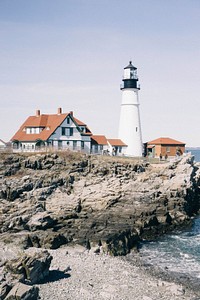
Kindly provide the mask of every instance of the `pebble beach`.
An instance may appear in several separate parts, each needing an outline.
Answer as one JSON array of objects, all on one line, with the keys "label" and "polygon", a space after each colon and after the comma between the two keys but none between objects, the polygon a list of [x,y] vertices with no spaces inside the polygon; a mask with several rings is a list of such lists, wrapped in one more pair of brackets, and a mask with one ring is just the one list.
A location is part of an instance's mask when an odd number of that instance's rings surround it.
[{"label": "pebble beach", "polygon": [[50,274],[45,283],[38,285],[40,291],[39,295],[41,300],[74,300],[78,299],[85,300],[103,300],[107,299],[111,300],[156,300],[160,299],[167,300],[186,299],[195,300],[200,299],[189,289],[182,285],[166,281],[160,278],[152,276],[142,267],[127,260],[126,257],[112,257],[101,252],[96,254],[93,249],[89,251],[80,246],[70,247],[65,247],[54,250],[49,250],[53,258],[51,265]]}]

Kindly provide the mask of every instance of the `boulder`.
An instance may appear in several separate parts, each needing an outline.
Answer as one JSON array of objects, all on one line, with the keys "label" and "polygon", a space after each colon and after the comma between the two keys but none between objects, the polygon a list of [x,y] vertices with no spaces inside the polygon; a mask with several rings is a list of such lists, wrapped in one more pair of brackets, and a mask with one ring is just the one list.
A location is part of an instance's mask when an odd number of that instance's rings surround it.
[{"label": "boulder", "polygon": [[30,231],[35,231],[39,229],[40,230],[44,230],[48,228],[53,227],[56,223],[56,221],[46,212],[38,212],[38,213],[31,217],[31,218],[27,224],[28,227]]},{"label": "boulder", "polygon": [[9,293],[12,288],[12,286],[10,286],[7,282],[3,281],[5,282],[0,283],[0,299],[5,299],[6,295]]},{"label": "boulder", "polygon": [[52,257],[49,253],[48,251],[44,250],[43,251],[32,253],[34,254],[26,254],[24,253],[20,256],[14,259],[13,259],[6,261],[5,266],[5,270],[11,274],[13,278],[13,280],[17,280],[24,283],[34,284],[42,282],[49,274],[49,268],[51,263]]},{"label": "boulder", "polygon": [[35,300],[39,299],[39,288],[34,286],[25,285],[25,284],[19,282],[13,287],[6,297],[5,300],[17,300],[15,299],[22,300]]}]

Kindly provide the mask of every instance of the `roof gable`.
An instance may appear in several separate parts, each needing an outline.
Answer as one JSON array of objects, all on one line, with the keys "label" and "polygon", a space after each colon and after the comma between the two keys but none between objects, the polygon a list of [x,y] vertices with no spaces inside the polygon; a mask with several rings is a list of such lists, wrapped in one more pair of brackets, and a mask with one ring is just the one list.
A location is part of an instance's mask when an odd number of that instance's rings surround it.
[{"label": "roof gable", "polygon": [[[90,129],[89,129],[87,125],[78,119],[74,117],[71,116],[73,115],[70,115],[72,120],[75,124],[81,135],[92,135],[92,133]],[[84,126],[86,129],[85,133],[84,131],[83,133],[80,129],[79,131],[79,126]]]},{"label": "roof gable", "polygon": [[148,145],[152,144],[157,145],[173,145],[171,144],[176,145],[185,145],[185,143],[179,141],[166,137],[160,137],[160,138],[153,140],[147,143]]}]

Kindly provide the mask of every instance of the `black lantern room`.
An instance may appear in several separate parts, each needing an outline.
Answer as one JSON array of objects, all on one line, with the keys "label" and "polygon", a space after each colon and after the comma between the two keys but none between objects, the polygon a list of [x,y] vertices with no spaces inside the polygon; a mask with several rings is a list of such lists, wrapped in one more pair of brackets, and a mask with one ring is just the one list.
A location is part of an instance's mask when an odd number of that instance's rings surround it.
[{"label": "black lantern room", "polygon": [[129,88],[140,89],[138,82],[137,69],[137,68],[132,65],[132,61],[130,61],[128,66],[124,68],[123,84],[121,86],[121,90],[124,89]]}]

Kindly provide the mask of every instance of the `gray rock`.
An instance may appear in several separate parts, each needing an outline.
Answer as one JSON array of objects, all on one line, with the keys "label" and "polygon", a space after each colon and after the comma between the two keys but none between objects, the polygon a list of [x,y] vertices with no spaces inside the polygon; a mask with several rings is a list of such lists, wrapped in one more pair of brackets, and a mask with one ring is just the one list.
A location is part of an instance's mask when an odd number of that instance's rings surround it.
[{"label": "gray rock", "polygon": [[5,270],[10,273],[13,278],[13,280],[17,280],[24,283],[28,282],[30,284],[34,284],[43,281],[49,274],[49,268],[51,263],[52,257],[49,253],[50,252],[43,250],[45,251],[36,252],[31,255],[29,253],[29,255],[24,253],[20,256],[14,259],[8,260],[5,264]]},{"label": "gray rock", "polygon": [[6,297],[5,300],[17,300],[15,299],[22,300],[35,300],[39,299],[39,288],[34,286],[29,286],[22,283],[17,283],[11,290]]},{"label": "gray rock", "polygon": [[11,286],[6,282],[2,282],[0,285],[0,299],[5,299],[6,295],[9,293],[12,288],[12,286]]},{"label": "gray rock", "polygon": [[183,156],[180,160],[161,164],[151,164],[133,159],[93,156],[85,156],[81,154],[70,152],[56,154],[39,154],[30,156],[19,154],[0,158],[0,168],[1,174],[9,168],[20,168],[15,175],[0,177],[0,238],[7,243],[14,242],[22,245],[26,248],[33,246],[37,247],[56,248],[71,241],[83,245],[90,244],[95,246],[100,243],[114,255],[127,254],[140,238],[153,238],[157,235],[188,223],[190,219],[200,208],[200,165],[194,164],[193,159],[190,155]]}]

